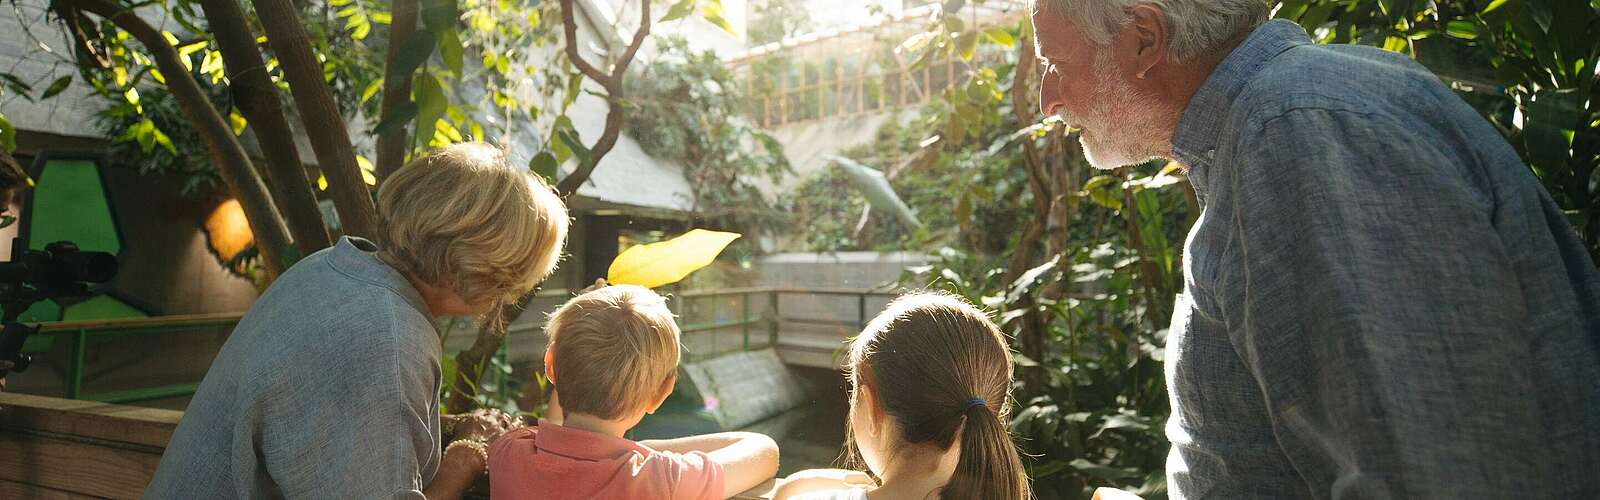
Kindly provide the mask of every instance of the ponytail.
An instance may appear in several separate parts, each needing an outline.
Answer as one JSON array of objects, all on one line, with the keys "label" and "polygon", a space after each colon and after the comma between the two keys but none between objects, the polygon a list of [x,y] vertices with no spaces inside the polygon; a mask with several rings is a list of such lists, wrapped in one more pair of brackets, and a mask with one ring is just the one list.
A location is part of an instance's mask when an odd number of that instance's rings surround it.
[{"label": "ponytail", "polygon": [[998,414],[978,398],[964,408],[965,420],[961,434],[959,458],[954,474],[940,494],[941,499],[1023,499],[1031,497],[1027,477],[1018,452]]}]

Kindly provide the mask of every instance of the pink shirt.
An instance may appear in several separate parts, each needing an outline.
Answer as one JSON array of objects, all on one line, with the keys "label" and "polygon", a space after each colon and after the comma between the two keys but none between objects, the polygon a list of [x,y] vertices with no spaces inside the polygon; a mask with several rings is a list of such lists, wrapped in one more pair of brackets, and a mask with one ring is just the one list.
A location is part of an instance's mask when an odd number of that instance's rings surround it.
[{"label": "pink shirt", "polygon": [[490,446],[489,466],[492,498],[496,500],[539,499],[721,499],[724,486],[723,468],[702,451],[683,454],[654,450],[627,439],[561,426],[542,420],[537,425],[509,431]]}]

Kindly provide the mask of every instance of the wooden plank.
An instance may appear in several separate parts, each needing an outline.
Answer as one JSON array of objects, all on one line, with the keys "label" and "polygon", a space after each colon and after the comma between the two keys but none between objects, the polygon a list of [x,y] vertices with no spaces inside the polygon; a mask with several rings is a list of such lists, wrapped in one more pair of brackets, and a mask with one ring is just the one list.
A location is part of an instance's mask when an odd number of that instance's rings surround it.
[{"label": "wooden plank", "polygon": [[74,436],[161,448],[165,447],[182,416],[180,411],[136,407],[80,400],[72,400],[22,394],[0,393],[0,431],[32,431]]},{"label": "wooden plank", "polygon": [[161,457],[158,449],[137,450],[52,435],[17,432],[0,432],[0,479],[105,498],[138,498],[155,473]]},{"label": "wooden plank", "polygon": [[72,331],[82,329],[95,330],[117,328],[140,328],[181,327],[201,325],[220,324],[231,322],[235,323],[242,318],[242,313],[219,313],[217,314],[187,315],[180,315],[145,318],[75,321],[69,322],[49,322],[40,324],[41,332]]},{"label": "wooden plank", "polygon": [[0,479],[0,498],[20,500],[69,500],[92,499],[96,497],[24,483]]}]

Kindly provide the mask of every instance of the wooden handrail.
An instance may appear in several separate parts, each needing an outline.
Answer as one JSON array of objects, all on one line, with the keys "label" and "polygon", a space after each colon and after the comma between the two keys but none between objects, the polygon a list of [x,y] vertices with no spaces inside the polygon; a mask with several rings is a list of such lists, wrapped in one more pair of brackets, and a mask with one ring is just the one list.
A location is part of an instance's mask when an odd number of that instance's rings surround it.
[{"label": "wooden handrail", "polygon": [[216,313],[212,314],[160,316],[147,318],[135,318],[50,322],[40,323],[40,333],[67,331],[142,328],[199,326],[212,324],[237,323],[242,317],[244,313]]}]

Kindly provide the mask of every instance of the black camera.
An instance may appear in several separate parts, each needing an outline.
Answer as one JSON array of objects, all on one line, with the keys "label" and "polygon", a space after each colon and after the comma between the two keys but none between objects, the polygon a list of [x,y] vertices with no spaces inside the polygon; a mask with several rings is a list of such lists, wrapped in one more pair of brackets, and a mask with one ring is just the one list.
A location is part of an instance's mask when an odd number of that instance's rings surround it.
[{"label": "black camera", "polygon": [[[89,285],[108,282],[114,277],[118,269],[118,262],[112,254],[104,252],[82,251],[73,242],[61,241],[48,244],[44,250],[27,250],[18,239],[14,244],[11,262],[0,262],[0,308],[3,312],[4,329],[0,333],[0,361],[11,361],[14,365],[10,371],[24,372],[31,362],[32,357],[19,353],[27,337],[38,330],[37,326],[27,326],[16,322],[21,314],[39,300],[88,297],[93,295]],[[0,369],[0,377],[7,372]]]}]

